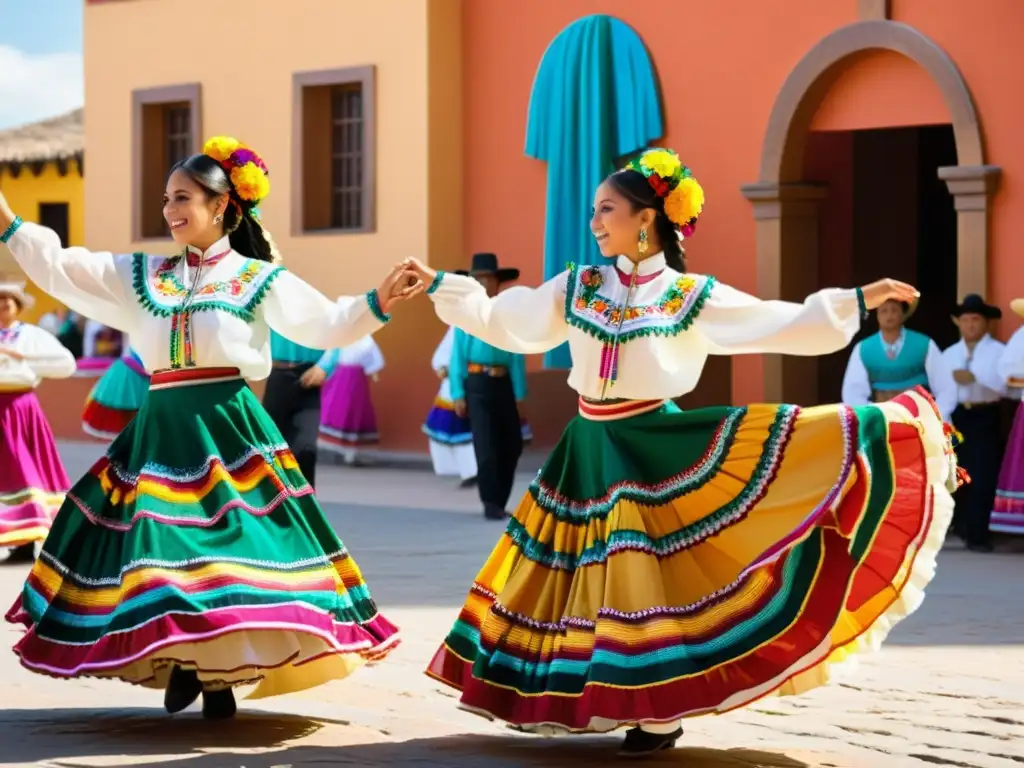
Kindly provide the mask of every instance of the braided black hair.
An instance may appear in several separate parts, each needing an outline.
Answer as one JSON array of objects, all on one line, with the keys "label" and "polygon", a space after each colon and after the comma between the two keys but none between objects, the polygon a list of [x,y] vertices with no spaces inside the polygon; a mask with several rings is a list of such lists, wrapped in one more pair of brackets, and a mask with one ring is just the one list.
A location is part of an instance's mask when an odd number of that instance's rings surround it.
[{"label": "braided black hair", "polygon": [[608,183],[631,204],[634,212],[649,208],[655,211],[654,228],[662,247],[667,265],[678,272],[686,272],[684,249],[678,236],[678,229],[665,213],[664,198],[658,196],[644,175],[631,169],[624,169],[611,174],[607,179]]},{"label": "braided black hair", "polygon": [[185,173],[204,190],[209,198],[228,194],[229,203],[224,213],[224,232],[229,235],[229,242],[233,250],[244,256],[262,261],[273,262],[277,260],[276,249],[268,233],[254,213],[255,204],[244,200],[239,197],[226,170],[215,160],[206,154],[195,154],[175,164],[171,170],[172,174],[179,170]]}]

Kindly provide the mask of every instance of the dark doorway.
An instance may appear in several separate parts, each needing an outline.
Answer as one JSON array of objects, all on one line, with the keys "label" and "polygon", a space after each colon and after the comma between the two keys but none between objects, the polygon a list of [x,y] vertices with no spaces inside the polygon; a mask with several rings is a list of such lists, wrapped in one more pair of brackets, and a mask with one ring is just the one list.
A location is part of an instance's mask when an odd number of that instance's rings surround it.
[{"label": "dark doorway", "polygon": [[[907,326],[930,336],[941,349],[955,342],[958,335],[949,315],[957,300],[957,223],[952,196],[937,175],[937,168],[958,163],[952,125],[939,125],[812,134],[806,164],[809,177],[823,180],[830,188],[820,218],[819,280],[822,285],[857,286],[888,276],[917,285],[923,298]],[[818,403],[838,402],[851,347],[820,359],[818,367]],[[878,328],[870,318],[854,341],[876,332]]]},{"label": "dark doorway", "polygon": [[69,205],[65,203],[39,203],[39,223],[57,233],[63,248],[68,248],[69,226]]}]

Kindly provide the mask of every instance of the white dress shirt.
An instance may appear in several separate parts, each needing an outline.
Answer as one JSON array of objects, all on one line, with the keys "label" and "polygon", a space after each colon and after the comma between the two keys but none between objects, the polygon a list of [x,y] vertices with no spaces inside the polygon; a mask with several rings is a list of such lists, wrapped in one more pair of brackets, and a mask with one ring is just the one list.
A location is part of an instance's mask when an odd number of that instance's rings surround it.
[{"label": "white dress shirt", "polygon": [[945,350],[942,355],[951,371],[968,370],[974,375],[975,381],[967,385],[957,385],[958,403],[980,404],[997,402],[1008,395],[1005,380],[999,375],[998,366],[1005,348],[1003,343],[986,334],[975,345],[973,349],[968,349],[967,344],[962,339]]}]

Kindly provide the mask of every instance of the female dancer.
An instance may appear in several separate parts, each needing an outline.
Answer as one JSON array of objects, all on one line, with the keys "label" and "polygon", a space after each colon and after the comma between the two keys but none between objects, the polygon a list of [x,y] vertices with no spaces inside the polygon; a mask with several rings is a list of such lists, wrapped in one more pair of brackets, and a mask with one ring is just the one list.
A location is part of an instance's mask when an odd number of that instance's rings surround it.
[{"label": "female dancer", "polygon": [[82,418],[82,429],[86,434],[108,442],[114,439],[136,415],[149,389],[150,378],[138,353],[130,345],[126,339],[124,343],[125,351],[107,370],[96,383],[87,397]]},{"label": "female dancer", "polygon": [[[1011,433],[1002,462],[989,528],[993,533],[1024,535],[1024,398],[1016,410]],[[998,374],[1018,398],[1024,395],[1024,326],[1017,329],[1008,341],[997,366]],[[1024,319],[1024,299],[1015,299],[1010,306],[1014,313]]]},{"label": "female dancer", "polygon": [[738,708],[772,692],[797,693],[824,683],[834,662],[877,646],[891,627],[919,604],[950,518],[956,471],[947,433],[929,396],[910,391],[890,403],[859,407],[758,405],[680,411],[669,399],[693,390],[708,354],[778,353],[823,355],[847,345],[867,311],[888,299],[911,300],[916,290],[888,279],[856,290],[823,290],[800,304],[761,300],[686,270],[679,236],[691,234],[703,204],[703,192],[673,152],[656,148],[608,178],[597,190],[591,227],[603,255],[616,258],[612,265],[570,269],[536,289],[513,287],[490,299],[474,280],[435,272],[410,259],[410,271],[427,283],[439,317],[495,345],[524,353],[541,353],[569,340],[574,360],[568,383],[580,393],[579,410],[477,577],[459,619],[429,666],[428,675],[459,689],[463,708],[534,730],[604,731],[632,724],[621,750],[632,757],[671,747],[682,733],[680,718]]},{"label": "female dancer", "polygon": [[0,281],[0,547],[13,547],[6,563],[33,562],[35,542],[45,539],[70,484],[57,450],[51,429],[34,391],[43,378],[68,378],[77,370],[74,357],[54,336],[41,328],[17,320],[18,315],[34,303],[33,297],[26,293],[24,283]]},{"label": "female dancer", "polygon": [[281,436],[244,380],[266,378],[271,366],[268,337],[271,328],[303,345],[320,348],[342,346],[382,327],[393,304],[421,291],[395,268],[377,290],[332,302],[275,262],[273,245],[254,208],[269,190],[266,167],[256,153],[234,140],[219,137],[171,170],[162,213],[183,253],[171,258],[64,249],[53,231],[17,219],[0,196],[0,237],[35,283],[71,308],[129,333],[153,380],[142,409],[85,477],[74,484],[9,619],[28,627],[14,650],[29,670],[60,677],[98,676],[165,690],[165,709],[179,712],[202,694],[205,717],[230,717],[236,712],[232,686],[258,682],[251,696],[264,697],[303,689],[346,676],[366,661],[383,657],[397,642],[397,629],[378,612],[357,566],[331,528]]},{"label": "female dancer", "polygon": [[385,364],[382,352],[372,337],[368,336],[339,350],[332,350],[333,372],[324,385],[322,411],[318,442],[320,447],[342,456],[347,463],[353,464],[357,461],[359,449],[379,442],[376,414],[371,394],[370,381],[376,381]]}]

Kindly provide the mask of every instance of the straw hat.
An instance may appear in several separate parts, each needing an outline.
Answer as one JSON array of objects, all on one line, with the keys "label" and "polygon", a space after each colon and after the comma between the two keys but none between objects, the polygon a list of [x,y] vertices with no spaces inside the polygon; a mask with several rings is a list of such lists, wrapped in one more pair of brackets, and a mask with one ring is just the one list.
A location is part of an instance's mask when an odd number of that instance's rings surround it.
[{"label": "straw hat", "polygon": [[0,296],[9,296],[15,299],[22,311],[30,309],[35,305],[35,298],[26,292],[26,284],[22,281],[16,281],[8,279],[0,278]]}]

